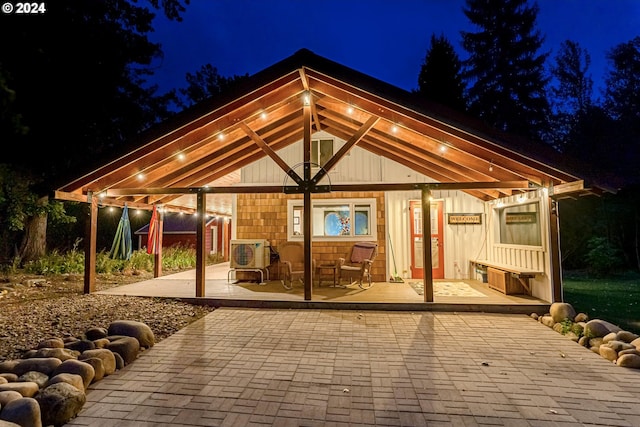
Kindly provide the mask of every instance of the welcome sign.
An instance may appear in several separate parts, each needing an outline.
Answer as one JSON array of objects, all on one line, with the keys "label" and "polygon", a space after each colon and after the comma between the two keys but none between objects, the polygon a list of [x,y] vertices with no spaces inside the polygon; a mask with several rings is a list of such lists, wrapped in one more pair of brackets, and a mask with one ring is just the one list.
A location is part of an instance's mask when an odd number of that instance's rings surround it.
[{"label": "welcome sign", "polygon": [[449,213],[448,216],[448,224],[461,225],[476,225],[481,223],[482,213]]}]

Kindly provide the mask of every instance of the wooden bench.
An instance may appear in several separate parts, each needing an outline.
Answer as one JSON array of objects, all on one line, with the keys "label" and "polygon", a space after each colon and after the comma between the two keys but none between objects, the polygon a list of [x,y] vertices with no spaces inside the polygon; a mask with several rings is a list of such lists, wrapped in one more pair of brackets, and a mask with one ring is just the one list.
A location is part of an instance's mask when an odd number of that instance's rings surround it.
[{"label": "wooden bench", "polygon": [[[516,294],[521,293],[520,288],[526,292],[526,294],[531,295],[531,287],[529,283],[529,279],[544,273],[543,271],[528,269],[494,262],[485,260],[470,260],[472,269],[474,269],[480,266],[487,268],[488,276],[488,286],[506,294]],[[509,280],[514,279],[515,281]]]}]

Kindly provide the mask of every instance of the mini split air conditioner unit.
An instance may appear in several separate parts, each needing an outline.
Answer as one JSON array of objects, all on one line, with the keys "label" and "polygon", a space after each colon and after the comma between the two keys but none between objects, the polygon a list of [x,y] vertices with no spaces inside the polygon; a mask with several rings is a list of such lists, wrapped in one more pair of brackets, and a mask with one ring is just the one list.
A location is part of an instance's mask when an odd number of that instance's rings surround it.
[{"label": "mini split air conditioner unit", "polygon": [[270,246],[268,241],[263,239],[241,239],[237,240],[231,240],[230,261],[230,267],[237,269],[265,269],[270,263]]}]

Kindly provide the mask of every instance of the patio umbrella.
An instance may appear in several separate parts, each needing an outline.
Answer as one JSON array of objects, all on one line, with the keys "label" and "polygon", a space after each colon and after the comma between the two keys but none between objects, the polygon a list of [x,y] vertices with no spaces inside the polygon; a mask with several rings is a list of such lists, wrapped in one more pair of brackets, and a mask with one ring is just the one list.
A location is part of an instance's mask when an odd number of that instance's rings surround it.
[{"label": "patio umbrella", "polygon": [[147,254],[155,254],[157,250],[158,238],[158,218],[157,209],[155,205],[154,205],[148,231]]},{"label": "patio umbrella", "polygon": [[128,213],[128,207],[125,205],[123,209],[122,215],[118,225],[114,239],[109,256],[113,259],[129,260],[132,254],[132,247],[131,228]]}]

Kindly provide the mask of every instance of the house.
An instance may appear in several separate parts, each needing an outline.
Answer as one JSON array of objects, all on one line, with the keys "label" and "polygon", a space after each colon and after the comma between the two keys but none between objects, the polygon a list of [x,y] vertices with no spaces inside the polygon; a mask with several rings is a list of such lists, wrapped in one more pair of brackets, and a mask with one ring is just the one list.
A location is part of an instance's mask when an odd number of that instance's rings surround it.
[{"label": "house", "polygon": [[[195,248],[197,241],[196,237],[197,223],[197,218],[195,215],[175,213],[170,212],[163,215],[163,231],[162,244],[163,248],[174,246],[182,246]],[[217,216],[208,218],[205,223],[205,251],[207,255],[218,255],[223,259],[228,260],[230,233],[230,220],[221,216]],[[138,248],[147,247],[149,228],[148,223],[134,232],[138,239]]]},{"label": "house", "polygon": [[[372,267],[373,281],[385,281],[394,275],[423,280],[425,302],[433,302],[433,280],[439,278],[484,279],[505,293],[522,292],[550,302],[562,300],[562,283],[558,215],[560,199],[608,192],[607,186],[588,175],[589,169],[575,164],[546,145],[500,133],[469,117],[423,100],[417,96],[303,49],[251,77],[227,93],[201,103],[141,135],[137,148],[57,189],[57,199],[88,202],[92,208],[91,222],[99,206],[124,205],[150,210],[155,204],[166,211],[231,216],[231,239],[267,239],[274,248],[285,241],[300,241],[305,253],[305,300],[312,300],[312,261],[331,262],[345,254],[355,241],[377,241],[380,254]],[[204,296],[205,221],[199,218],[196,231],[198,260],[195,295]],[[85,274],[85,292],[90,292],[93,280],[90,269]],[[94,240],[95,224],[86,239]]]}]

